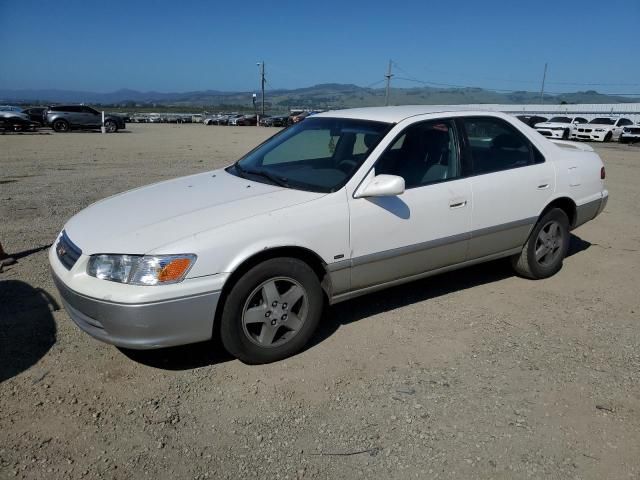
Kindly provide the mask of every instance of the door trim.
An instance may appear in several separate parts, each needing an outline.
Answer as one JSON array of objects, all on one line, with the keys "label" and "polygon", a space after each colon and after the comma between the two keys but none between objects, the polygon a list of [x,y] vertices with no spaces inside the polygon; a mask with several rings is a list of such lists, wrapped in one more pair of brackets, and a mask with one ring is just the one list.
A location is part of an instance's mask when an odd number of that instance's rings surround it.
[{"label": "door trim", "polygon": [[410,282],[450,271],[459,269],[476,264],[507,257],[517,254],[521,251],[520,247],[517,248],[475,259],[466,261],[417,274],[370,286],[360,289],[351,291],[333,296],[330,301],[331,305],[363,295],[388,288]]},{"label": "door trim", "polygon": [[[401,257],[463,242],[481,239],[481,237],[505,232],[504,235],[513,236],[513,242],[507,242],[516,246],[507,250],[478,258],[469,258],[462,262],[430,270],[420,273],[346,292],[333,296],[332,303],[366,293],[386,286],[390,286],[437,273],[483,261],[515,254],[520,252],[524,242],[535,224],[537,216],[480,229],[474,231],[387,250],[335,262],[327,265],[328,272],[334,283],[345,285],[345,274],[354,268],[377,262],[402,258]],[[390,262],[386,262],[379,267],[388,270]],[[526,234],[523,241],[522,236],[526,227]],[[472,249],[471,243],[468,248]]]}]

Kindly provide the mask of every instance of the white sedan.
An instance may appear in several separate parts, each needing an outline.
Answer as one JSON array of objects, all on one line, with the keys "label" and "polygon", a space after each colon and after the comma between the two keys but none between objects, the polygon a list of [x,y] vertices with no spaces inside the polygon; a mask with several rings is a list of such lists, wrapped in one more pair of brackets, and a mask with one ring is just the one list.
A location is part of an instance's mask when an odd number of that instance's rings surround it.
[{"label": "white sedan", "polygon": [[573,136],[579,124],[587,123],[589,121],[582,117],[575,117],[557,116],[559,117],[554,117],[545,122],[537,123],[534,127],[538,132],[544,136],[554,139],[560,139],[567,140]]},{"label": "white sedan", "polygon": [[549,142],[510,115],[448,107],[404,106],[322,112],[280,132],[229,167],[167,181],[126,192],[95,203],[69,220],[48,253],[53,276],[69,315],[80,328],[97,339],[126,348],[147,349],[204,341],[218,334],[227,350],[245,363],[266,363],[300,352],[314,333],[325,305],[453,269],[509,256],[517,273],[531,279],[544,279],[559,271],[568,248],[570,230],[598,216],[608,200],[601,158],[587,145]]},{"label": "white sedan", "polygon": [[624,127],[632,126],[633,122],[626,118],[618,118],[601,117],[591,120],[588,124],[580,125],[572,132],[571,138],[579,140],[588,140],[606,142],[613,140],[618,140],[623,131]]}]

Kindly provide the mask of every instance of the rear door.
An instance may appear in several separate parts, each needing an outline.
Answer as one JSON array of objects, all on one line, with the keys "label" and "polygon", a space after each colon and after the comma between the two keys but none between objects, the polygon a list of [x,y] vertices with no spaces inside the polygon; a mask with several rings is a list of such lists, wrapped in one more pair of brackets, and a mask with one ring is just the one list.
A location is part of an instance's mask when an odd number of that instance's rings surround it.
[{"label": "rear door", "polygon": [[67,119],[72,125],[76,126],[80,126],[84,125],[84,116],[82,110],[82,106],[77,106],[74,105],[70,106],[64,107],[65,115]]},{"label": "rear door", "polygon": [[511,250],[520,249],[525,242],[539,214],[551,199],[555,189],[555,169],[525,135],[503,118],[488,117],[464,117],[459,121],[463,125],[465,154],[470,157],[472,173],[471,182],[473,211],[472,216],[472,229],[468,256],[470,260],[504,253]]}]

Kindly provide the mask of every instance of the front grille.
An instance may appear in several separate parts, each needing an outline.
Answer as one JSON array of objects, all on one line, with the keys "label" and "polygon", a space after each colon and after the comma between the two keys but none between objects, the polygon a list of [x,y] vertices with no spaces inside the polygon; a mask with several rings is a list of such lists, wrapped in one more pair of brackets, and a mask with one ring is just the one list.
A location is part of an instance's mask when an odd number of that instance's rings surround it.
[{"label": "front grille", "polygon": [[592,129],[588,128],[579,128],[578,130],[579,132],[583,132],[587,133],[592,132]]},{"label": "front grille", "polygon": [[56,246],[56,253],[59,259],[68,271],[73,267],[82,253],[81,249],[74,244],[68,237],[64,230]]}]

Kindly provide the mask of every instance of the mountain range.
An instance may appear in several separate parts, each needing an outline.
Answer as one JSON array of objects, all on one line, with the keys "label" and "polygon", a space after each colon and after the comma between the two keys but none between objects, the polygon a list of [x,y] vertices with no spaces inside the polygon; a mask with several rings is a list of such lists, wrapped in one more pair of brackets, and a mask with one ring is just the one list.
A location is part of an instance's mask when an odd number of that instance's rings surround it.
[{"label": "mountain range", "polygon": [[[166,93],[153,91],[143,92],[135,90],[123,89],[108,93],[100,93],[85,91],[47,89],[37,90],[20,90],[0,89],[0,103],[38,104],[61,103],[81,103],[129,107],[161,106],[209,107],[231,105],[248,107],[252,105],[252,92],[230,92],[211,90]],[[265,94],[267,108],[272,109],[280,109],[296,107],[325,109],[384,105],[385,90],[363,87],[351,84],[339,84],[331,83],[297,89],[283,90],[267,90]],[[484,104],[488,103],[509,104],[527,104],[540,103],[540,94],[536,92],[510,92],[506,93],[478,88],[444,88],[421,87],[417,88],[392,88],[389,103],[398,105],[407,104]],[[587,91],[552,95],[545,94],[545,103],[552,104],[569,103],[621,103],[640,102],[640,98],[609,95],[591,90]],[[260,102],[259,92],[256,102]]]}]

